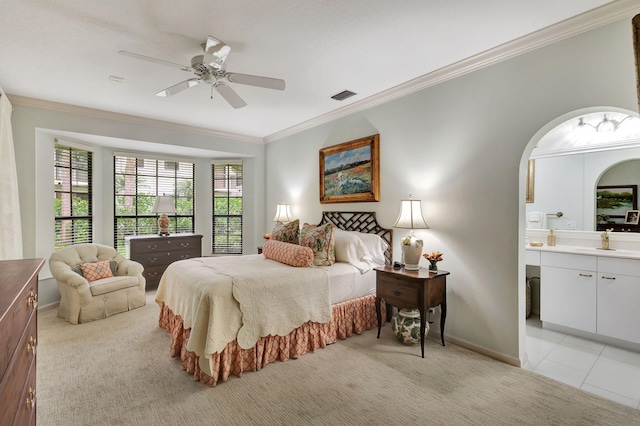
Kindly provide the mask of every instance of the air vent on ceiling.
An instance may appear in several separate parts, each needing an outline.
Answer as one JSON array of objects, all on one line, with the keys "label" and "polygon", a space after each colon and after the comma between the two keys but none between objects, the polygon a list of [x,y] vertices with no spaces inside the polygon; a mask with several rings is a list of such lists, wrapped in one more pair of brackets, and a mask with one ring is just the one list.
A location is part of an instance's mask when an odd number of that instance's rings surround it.
[{"label": "air vent on ceiling", "polygon": [[348,90],[345,90],[335,95],[331,96],[331,98],[337,100],[341,101],[348,98],[353,96],[357,94]]}]

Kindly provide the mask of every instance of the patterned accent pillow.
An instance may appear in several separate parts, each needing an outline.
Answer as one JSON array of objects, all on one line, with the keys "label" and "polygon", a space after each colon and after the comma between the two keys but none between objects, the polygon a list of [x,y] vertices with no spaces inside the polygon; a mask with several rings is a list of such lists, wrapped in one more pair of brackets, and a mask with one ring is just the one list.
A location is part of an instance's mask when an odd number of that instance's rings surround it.
[{"label": "patterned accent pillow", "polygon": [[105,260],[92,263],[84,263],[80,265],[80,268],[84,277],[90,282],[105,278],[113,277],[113,275],[110,266],[109,260]]},{"label": "patterned accent pillow", "polygon": [[305,223],[302,228],[300,238],[300,245],[310,247],[314,253],[314,265],[319,266],[329,266],[335,263],[334,234],[334,226],[331,222],[320,226],[312,225]]},{"label": "patterned accent pillow", "polygon": [[[108,262],[111,270],[112,275],[115,276],[116,274],[116,261],[112,261],[114,260]],[[74,268],[73,267],[73,271],[82,276],[84,276],[81,269],[80,265],[79,265]]]},{"label": "patterned accent pillow", "polygon": [[294,244],[299,244],[299,218],[289,223],[277,222],[273,229],[271,233],[271,239]]},{"label": "patterned accent pillow", "polygon": [[297,267],[309,267],[313,265],[314,257],[313,251],[308,247],[298,245],[270,239],[263,246],[263,254],[267,259],[271,259],[282,263]]}]

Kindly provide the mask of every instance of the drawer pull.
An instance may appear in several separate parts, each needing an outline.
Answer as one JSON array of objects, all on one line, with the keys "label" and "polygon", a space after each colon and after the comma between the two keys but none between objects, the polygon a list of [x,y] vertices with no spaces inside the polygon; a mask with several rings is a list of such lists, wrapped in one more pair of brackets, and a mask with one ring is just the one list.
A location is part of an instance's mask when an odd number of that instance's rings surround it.
[{"label": "drawer pull", "polygon": [[187,242],[185,242],[187,243],[183,242],[181,244],[182,247],[187,247],[191,244]]},{"label": "drawer pull", "polygon": [[580,273],[579,275],[583,277],[592,277],[592,274],[586,274]]},{"label": "drawer pull", "polygon": [[612,277],[602,276],[602,279],[613,280],[617,279],[614,277]]},{"label": "drawer pull", "polygon": [[32,291],[30,291],[28,297],[28,306],[33,307],[31,308],[36,309],[38,303],[37,302],[37,294],[36,294]]},{"label": "drawer pull", "polygon": [[182,256],[181,254],[181,259],[186,259],[190,258],[190,255],[188,254],[183,254]]},{"label": "drawer pull", "polygon": [[27,394],[26,403],[27,407],[30,409],[34,407],[35,405],[35,397],[36,393],[34,388],[29,387]]},{"label": "drawer pull", "polygon": [[158,272],[150,272],[146,274],[150,277],[154,277],[158,275]]},{"label": "drawer pull", "polygon": [[400,296],[402,293],[398,291],[393,291],[393,294],[396,296]]},{"label": "drawer pull", "polygon": [[155,258],[149,259],[148,258],[149,263],[155,263],[157,260],[157,258],[153,257]]},{"label": "drawer pull", "polygon": [[27,345],[27,353],[32,352],[34,355],[37,344],[37,340],[32,336],[30,336]]},{"label": "drawer pull", "polygon": [[152,249],[156,249],[158,247],[157,244],[153,244],[155,245],[148,245],[147,248]]}]

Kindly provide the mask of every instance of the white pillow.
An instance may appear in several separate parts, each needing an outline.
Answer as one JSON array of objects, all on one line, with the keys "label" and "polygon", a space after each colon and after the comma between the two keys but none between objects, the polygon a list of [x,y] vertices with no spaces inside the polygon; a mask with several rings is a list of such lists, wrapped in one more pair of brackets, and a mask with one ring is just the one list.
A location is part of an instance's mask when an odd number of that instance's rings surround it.
[{"label": "white pillow", "polygon": [[363,242],[376,266],[384,266],[386,263],[385,251],[388,249],[388,244],[383,238],[378,235],[374,234],[359,232],[354,232]]},{"label": "white pillow", "polygon": [[354,233],[335,228],[334,233],[334,245],[336,261],[349,263],[358,269],[362,273],[369,271],[374,266],[376,266],[363,241]]}]

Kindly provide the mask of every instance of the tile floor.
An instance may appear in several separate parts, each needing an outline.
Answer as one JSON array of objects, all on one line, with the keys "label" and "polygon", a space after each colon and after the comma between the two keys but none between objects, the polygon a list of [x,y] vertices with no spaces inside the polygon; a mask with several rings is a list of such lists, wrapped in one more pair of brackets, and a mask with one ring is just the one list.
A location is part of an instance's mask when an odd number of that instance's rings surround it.
[{"label": "tile floor", "polygon": [[640,409],[640,353],[619,348],[593,341],[542,328],[542,324],[537,315],[533,314],[527,319],[526,334],[526,348],[529,358],[524,368],[623,404]]}]

